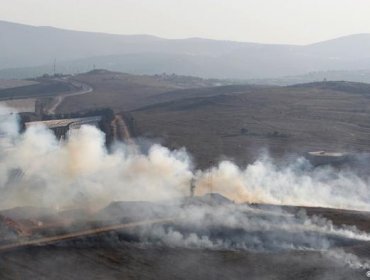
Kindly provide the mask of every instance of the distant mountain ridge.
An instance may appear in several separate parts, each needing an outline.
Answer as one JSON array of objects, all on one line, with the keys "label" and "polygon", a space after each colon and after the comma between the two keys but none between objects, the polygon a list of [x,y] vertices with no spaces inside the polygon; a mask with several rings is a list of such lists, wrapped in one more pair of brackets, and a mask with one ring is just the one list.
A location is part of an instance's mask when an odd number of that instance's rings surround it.
[{"label": "distant mountain ridge", "polygon": [[137,74],[155,74],[165,72],[209,78],[248,79],[259,79],[306,74],[310,72],[344,70],[348,71],[370,69],[370,34],[359,34],[303,46],[293,45],[279,45],[212,40],[199,38],[181,39],[167,39],[146,35],[117,35],[66,30],[50,27],[38,27],[0,21],[0,38],[1,42],[0,61],[0,78],[7,78],[51,72],[54,59],[57,59],[57,71],[67,73],[84,72],[94,67]]}]

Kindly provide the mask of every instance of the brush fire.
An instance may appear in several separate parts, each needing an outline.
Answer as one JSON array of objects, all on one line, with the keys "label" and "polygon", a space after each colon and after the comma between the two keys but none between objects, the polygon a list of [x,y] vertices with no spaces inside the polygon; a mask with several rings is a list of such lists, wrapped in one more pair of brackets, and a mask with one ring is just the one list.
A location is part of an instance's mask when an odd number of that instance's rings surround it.
[{"label": "brush fire", "polygon": [[17,113],[2,107],[0,115],[0,175],[0,253],[5,255],[15,250],[30,250],[36,246],[48,248],[51,244],[63,248],[84,248],[93,246],[123,248],[129,244],[135,244],[141,248],[171,248],[175,250],[203,250],[215,252],[239,252],[281,254],[318,254],[321,261],[336,269],[344,269],[347,276],[360,271],[362,275],[370,266],[370,224],[370,177],[348,166],[342,167],[327,165],[314,166],[303,157],[292,159],[287,163],[280,164],[264,154],[255,162],[244,167],[240,167],[230,161],[223,161],[207,170],[197,170],[185,148],[172,151],[158,144],[142,147],[139,140],[134,144],[117,142],[107,149],[104,134],[95,126],[83,125],[71,131],[66,138],[60,140],[42,123],[29,126],[23,133],[19,132]]}]

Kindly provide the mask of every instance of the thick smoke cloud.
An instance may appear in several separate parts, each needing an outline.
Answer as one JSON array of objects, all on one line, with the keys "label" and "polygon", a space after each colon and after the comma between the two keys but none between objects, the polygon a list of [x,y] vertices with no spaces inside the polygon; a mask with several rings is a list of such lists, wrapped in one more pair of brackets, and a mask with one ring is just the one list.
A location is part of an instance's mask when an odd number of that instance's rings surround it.
[{"label": "thick smoke cloud", "polygon": [[[57,209],[80,208],[100,209],[113,201],[173,201],[168,212],[178,215],[178,222],[173,225],[159,225],[142,229],[139,233],[141,240],[150,244],[164,244],[168,246],[194,248],[252,250],[257,251],[304,250],[322,251],[330,258],[343,262],[354,268],[370,268],[368,261],[334,248],[353,242],[370,242],[370,235],[354,228],[345,226],[337,227],[327,220],[320,217],[309,217],[303,212],[295,214],[284,211],[278,207],[271,210],[248,206],[243,202],[254,203],[286,204],[370,210],[370,189],[369,178],[361,176],[349,170],[339,171],[329,167],[312,169],[306,160],[299,158],[282,167],[275,164],[268,157],[264,157],[243,169],[228,161],[222,162],[217,166],[205,171],[194,171],[190,157],[184,149],[172,151],[159,145],[152,145],[147,152],[139,152],[137,148],[118,142],[110,153],[105,149],[103,132],[91,126],[84,126],[78,130],[73,130],[66,141],[58,141],[50,131],[44,127],[31,127],[20,135],[17,116],[9,109],[1,108],[0,113],[0,209],[22,206],[52,207]],[[219,206],[190,204],[185,207],[175,199],[189,196],[192,182],[195,186],[195,195],[203,195],[211,191],[219,193],[240,204],[226,203]]]},{"label": "thick smoke cloud", "polygon": [[31,127],[23,134],[18,133],[16,116],[3,109],[1,115],[0,129],[1,133],[0,165],[1,183],[0,209],[18,206],[38,206],[59,208],[78,207],[86,207],[99,208],[115,200],[161,200],[188,195],[189,191],[189,184],[192,176],[190,159],[184,150],[172,151],[158,145],[153,145],[146,154],[141,154],[122,144],[116,146],[114,153],[108,153],[104,145],[104,136],[102,132],[92,126],[84,126],[79,130],[72,131],[68,140],[59,142],[50,131],[43,127]]},{"label": "thick smoke cloud", "polygon": [[214,207],[197,206],[184,209],[179,220],[181,224],[174,226],[158,226],[148,235],[149,239],[160,235],[160,240],[168,245],[193,247],[246,249],[251,250],[298,250],[303,249],[326,250],[336,244],[342,244],[344,240],[370,241],[370,235],[349,226],[334,226],[331,221],[318,216],[308,217],[304,211],[294,214],[275,208],[271,210],[256,209],[245,205],[234,205]]},{"label": "thick smoke cloud", "polygon": [[201,195],[211,190],[221,193],[237,202],[264,203],[283,205],[318,206],[345,209],[370,210],[370,186],[369,177],[360,176],[351,170],[340,170],[330,167],[310,168],[308,161],[303,158],[299,158],[294,160],[287,165],[280,166],[272,163],[272,160],[267,157],[263,157],[244,169],[241,169],[231,162],[225,161],[205,172],[199,172],[197,175],[197,183],[196,194]]},{"label": "thick smoke cloud", "polygon": [[284,204],[370,210],[370,188],[369,177],[360,176],[349,170],[339,171],[329,167],[312,169],[306,160],[299,158],[282,167],[273,163],[268,157],[264,157],[243,169],[228,161],[222,162],[217,166],[205,171],[193,172],[191,159],[184,149],[173,151],[159,145],[153,145],[146,153],[140,153],[136,149],[124,144],[117,144],[112,153],[108,153],[104,145],[104,134],[94,127],[84,126],[79,130],[74,130],[66,141],[58,142],[51,132],[43,127],[32,127],[22,134],[18,133],[17,115],[4,108],[0,112],[0,158],[0,187],[1,191],[0,208],[28,205],[62,208],[81,206],[88,206],[98,208],[114,200],[162,200],[189,195],[192,178],[196,187],[195,194],[202,195],[211,191],[219,193],[237,202]]}]

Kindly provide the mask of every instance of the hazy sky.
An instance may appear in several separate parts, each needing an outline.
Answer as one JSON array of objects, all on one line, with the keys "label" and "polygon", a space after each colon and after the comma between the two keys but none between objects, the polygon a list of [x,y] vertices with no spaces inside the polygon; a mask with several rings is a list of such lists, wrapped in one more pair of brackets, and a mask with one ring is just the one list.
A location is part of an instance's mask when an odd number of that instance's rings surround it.
[{"label": "hazy sky", "polygon": [[202,37],[208,38],[271,43],[288,43],[303,44],[356,33],[370,33],[370,0],[0,0],[0,19],[10,21],[36,25],[46,25],[79,30],[94,31],[124,34],[149,34],[169,38]]}]

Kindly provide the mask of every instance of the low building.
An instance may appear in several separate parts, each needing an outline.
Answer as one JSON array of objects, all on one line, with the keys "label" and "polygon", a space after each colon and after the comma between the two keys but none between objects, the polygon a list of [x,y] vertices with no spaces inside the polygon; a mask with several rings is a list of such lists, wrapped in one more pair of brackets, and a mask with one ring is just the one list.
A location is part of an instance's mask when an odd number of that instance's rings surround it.
[{"label": "low building", "polygon": [[83,125],[89,125],[97,127],[99,127],[99,124],[103,117],[99,116],[93,116],[91,117],[77,118],[52,120],[42,121],[29,122],[25,123],[26,128],[28,128],[34,126],[45,126],[54,132],[54,133],[58,139],[61,139],[66,137],[71,130],[75,129],[79,129]]},{"label": "low building", "polygon": [[345,153],[336,152],[316,151],[314,152],[308,152],[306,155],[307,159],[310,161],[313,166],[328,165],[337,165],[342,164],[348,161],[349,159],[349,154]]}]

